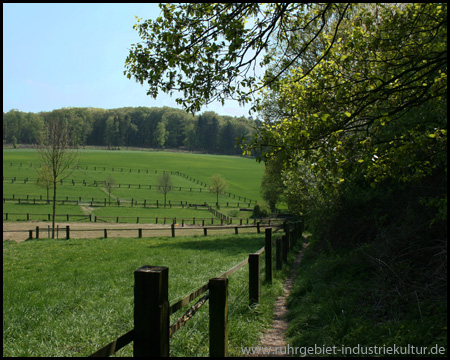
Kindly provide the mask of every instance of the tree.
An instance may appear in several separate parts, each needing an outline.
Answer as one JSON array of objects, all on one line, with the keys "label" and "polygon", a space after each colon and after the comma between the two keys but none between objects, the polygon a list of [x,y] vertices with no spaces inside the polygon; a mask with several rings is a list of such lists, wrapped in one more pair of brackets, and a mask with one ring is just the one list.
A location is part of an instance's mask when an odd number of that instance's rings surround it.
[{"label": "tree", "polygon": [[167,193],[171,191],[172,189],[172,181],[170,176],[169,173],[165,172],[160,176],[158,177],[159,189],[159,190],[163,195],[164,193],[164,207],[166,207],[166,199]]},{"label": "tree", "polygon": [[[253,95],[275,93],[274,98],[281,103],[281,118],[275,122],[271,120],[259,131],[253,147],[269,157],[281,150],[295,156],[296,150],[318,149],[316,159],[330,159],[326,165],[339,169],[345,163],[351,167],[356,160],[374,170],[383,160],[372,162],[372,156],[390,160],[398,145],[407,145],[413,139],[415,149],[430,138],[441,142],[433,148],[440,154],[446,137],[446,129],[439,125],[433,133],[433,126],[409,126],[378,142],[378,134],[385,125],[406,117],[421,105],[444,98],[446,94],[446,20],[447,9],[445,4],[311,4],[286,3],[262,5],[254,3],[224,4],[161,4],[162,16],[153,21],[139,19],[135,27],[144,42],[132,46],[126,62],[125,75],[149,86],[148,95],[156,96],[160,91],[170,93],[178,89],[185,96],[176,100],[188,110],[197,111],[210,101],[234,98],[242,102],[250,102]],[[259,77],[249,71],[259,62],[260,66],[271,65],[263,75]],[[379,154],[370,150],[381,149],[376,145],[391,142],[393,146],[384,146],[387,152]],[[431,166],[424,160],[417,173],[428,173]],[[244,26],[251,20],[254,26]],[[255,109],[259,107],[260,102],[255,101]],[[382,167],[378,174],[385,172]]]},{"label": "tree", "polygon": [[178,148],[183,145],[183,141],[185,138],[185,128],[189,122],[194,117],[190,114],[188,114],[184,111],[176,109],[167,108],[162,117],[162,121],[165,123],[166,133],[171,136],[167,136],[167,140],[165,144],[166,147],[174,148]]},{"label": "tree", "polygon": [[169,133],[166,129],[166,125],[164,121],[160,121],[158,124],[154,133],[154,141],[157,145],[158,147],[163,148],[166,141],[168,139]]},{"label": "tree", "polygon": [[216,205],[218,208],[219,204],[219,194],[224,194],[227,187],[227,185],[226,180],[219,175],[214,175],[210,178],[211,180],[210,191],[216,194],[217,198],[216,199]]},{"label": "tree", "polygon": [[[299,56],[306,51],[330,21],[336,19],[338,25],[346,15],[350,4],[333,4],[271,3],[262,5],[257,3],[188,3],[184,4],[161,4],[162,15],[154,21],[138,19],[134,27],[143,41],[132,45],[126,61],[124,74],[142,84],[147,83],[149,87],[147,94],[156,98],[160,91],[171,94],[175,91],[180,91],[184,96],[175,100],[190,112],[200,111],[201,107],[216,100],[224,103],[225,99],[234,99],[242,103],[250,102],[257,92],[272,83],[276,78],[289,70],[288,63],[272,78],[257,76],[255,65],[265,66],[272,61],[272,55],[264,52],[272,45],[276,46],[282,41],[288,41],[300,30],[310,36],[302,42],[302,50]],[[252,28],[245,25],[253,22]]]},{"label": "tree", "polygon": [[110,115],[106,120],[106,126],[104,135],[106,144],[108,145],[108,149],[112,147],[113,147],[113,149],[118,146],[119,146],[119,122],[117,116],[118,115]]},{"label": "tree", "polygon": [[208,111],[199,116],[196,126],[196,137],[197,147],[204,150],[212,152],[217,152],[219,129],[219,122],[217,117],[215,113]]},{"label": "tree", "polygon": [[36,182],[37,187],[38,186],[46,189],[47,199],[47,203],[49,203],[49,191],[53,184],[52,180],[52,176],[51,169],[46,165],[42,165],[39,170],[38,175]]},{"label": "tree", "polygon": [[[311,70],[299,62],[294,62],[290,73],[279,78],[265,97],[266,121],[254,139],[253,149],[258,148],[268,159],[279,153],[284,156],[286,165],[298,157],[307,158],[314,173],[327,173],[328,187],[345,181],[344,174],[365,173],[374,183],[390,177],[407,182],[429,175],[435,170],[446,166],[446,80],[446,6],[427,4],[379,5],[358,4],[352,7],[349,18],[352,22],[330,27],[333,31],[323,31],[318,38],[334,45],[326,50],[326,56]],[[295,55],[295,47],[292,41],[290,51]],[[296,52],[302,52],[301,44]],[[316,56],[311,52],[309,58]]]},{"label": "tree", "polygon": [[116,185],[116,183],[114,179],[111,175],[107,175],[109,176],[105,179],[104,184],[107,190],[109,197],[109,203],[110,205],[110,200],[111,194]]},{"label": "tree", "polygon": [[222,128],[219,134],[219,146],[222,152],[231,154],[235,152],[236,142],[236,133],[234,124],[233,124],[228,120],[224,126]]},{"label": "tree", "polygon": [[[338,25],[339,18],[332,19],[317,38],[318,42],[305,52],[295,37],[280,43],[281,54],[274,49],[274,56],[280,56],[280,66],[274,65],[267,73],[279,74],[278,68],[291,61],[291,70],[276,79],[263,95],[261,114],[265,120],[249,148],[260,150],[264,159],[279,159],[285,166],[286,200],[291,210],[304,215],[321,249],[356,249],[362,244],[370,245],[372,253],[366,259],[384,267],[384,275],[391,288],[400,289],[401,297],[421,299],[431,294],[441,292],[446,281],[446,259],[440,263],[433,259],[439,258],[439,244],[446,243],[447,158],[447,12],[445,4],[416,3],[412,4],[356,4],[349,7],[345,19]],[[304,35],[300,31],[296,35],[301,39]],[[301,59],[296,56],[303,52]]]},{"label": "tree", "polygon": [[267,202],[269,206],[271,211],[274,212],[276,208],[277,203],[282,199],[285,188],[283,181],[283,164],[281,161],[277,161],[277,159],[272,159],[267,161],[265,165],[265,171],[262,179],[261,186],[261,192],[263,199]]},{"label": "tree", "polygon": [[56,197],[58,184],[72,174],[77,164],[79,154],[78,151],[72,149],[71,137],[69,131],[69,125],[58,111],[53,111],[45,129],[41,136],[38,146],[38,152],[42,162],[42,166],[45,170],[47,179],[52,182],[53,192],[53,205],[52,228],[52,238],[55,238]]}]

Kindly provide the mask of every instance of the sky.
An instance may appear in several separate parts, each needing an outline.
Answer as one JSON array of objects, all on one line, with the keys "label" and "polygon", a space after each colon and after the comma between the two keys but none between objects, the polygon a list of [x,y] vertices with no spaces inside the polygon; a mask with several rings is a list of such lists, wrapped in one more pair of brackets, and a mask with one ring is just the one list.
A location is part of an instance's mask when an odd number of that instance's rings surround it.
[{"label": "sky", "polygon": [[[167,106],[177,108],[182,108],[175,102],[175,98],[165,94],[159,95],[156,100],[146,94],[146,88],[123,74],[125,61],[131,45],[140,42],[138,32],[132,28],[136,21],[135,16],[145,19],[155,19],[161,14],[157,3],[98,4],[88,3],[63,4],[11,3],[3,5],[3,111],[7,112],[14,108],[24,112],[50,111],[66,107],[92,107],[108,109],[139,106],[154,107]],[[235,101],[227,101],[223,107],[220,103],[210,104],[201,111],[214,111],[220,115],[241,116],[249,116],[250,105],[242,107]]]}]

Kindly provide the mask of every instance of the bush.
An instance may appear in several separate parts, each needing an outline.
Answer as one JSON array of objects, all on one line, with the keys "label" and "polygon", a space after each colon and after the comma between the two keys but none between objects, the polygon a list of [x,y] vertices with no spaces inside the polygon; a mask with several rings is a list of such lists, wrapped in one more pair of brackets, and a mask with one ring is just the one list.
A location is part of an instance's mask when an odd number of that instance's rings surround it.
[{"label": "bush", "polygon": [[421,308],[422,304],[432,298],[445,298],[447,291],[447,231],[446,210],[441,208],[446,201],[446,177],[438,176],[431,176],[416,183],[405,184],[388,181],[373,187],[355,179],[348,182],[339,195],[328,208],[321,208],[311,215],[308,229],[313,235],[316,254],[325,253],[332,254],[350,251],[358,248],[363,249],[361,253],[365,262],[377,268],[373,275],[375,279],[374,293],[380,308],[389,309],[391,318],[409,311],[408,306],[412,303]]},{"label": "bush", "polygon": [[261,218],[270,216],[271,212],[269,207],[266,203],[262,203],[261,205],[257,203],[254,208],[253,215],[252,213],[252,218]]}]

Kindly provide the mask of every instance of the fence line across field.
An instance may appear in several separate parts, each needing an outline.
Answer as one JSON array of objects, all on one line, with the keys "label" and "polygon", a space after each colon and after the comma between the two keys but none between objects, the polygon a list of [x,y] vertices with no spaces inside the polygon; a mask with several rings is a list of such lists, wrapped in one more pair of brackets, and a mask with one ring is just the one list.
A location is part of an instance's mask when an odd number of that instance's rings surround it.
[{"label": "fence line across field", "polygon": [[[92,197],[88,198],[66,196],[65,198],[57,198],[56,201],[57,204],[65,205],[69,204],[76,205],[112,207],[116,206],[127,207],[139,207],[149,208],[153,207],[160,208],[164,207],[164,201],[158,199],[154,200],[142,199],[123,199],[117,198],[113,199]],[[43,195],[31,197],[28,195],[21,195],[24,197],[16,197],[16,194],[6,195],[4,193],[3,203],[10,202],[21,204],[39,205],[40,204],[53,204],[53,199],[45,199]],[[207,206],[204,204],[192,204],[187,200],[167,200],[167,207],[171,208],[174,207],[189,208]],[[250,211],[251,202],[241,202],[241,201],[233,203],[234,202],[222,202],[222,206],[234,208],[247,207],[245,210]]]},{"label": "fence line across field", "polygon": [[[209,186],[206,183],[180,171],[176,170],[159,170],[161,174],[162,173],[169,173],[173,175],[179,176],[190,181],[205,187]],[[121,168],[115,167],[117,168],[112,167],[111,170],[113,172],[119,172],[123,173],[125,168],[125,173],[133,173],[131,172],[146,174],[152,173],[157,174],[158,170],[152,169],[138,169],[119,167]],[[91,170],[97,171],[97,167],[100,172],[102,167],[104,171],[110,171],[104,166],[92,166],[91,164],[90,169]],[[89,165],[78,165],[73,169],[87,170],[89,169]],[[29,165],[29,167],[34,167],[39,168],[42,166],[41,164],[35,165],[31,163],[25,163],[25,165]],[[7,179],[15,181],[17,177],[3,177],[3,181]],[[234,196],[235,199],[237,195],[227,192],[224,194],[228,194],[229,197]],[[23,167],[24,163],[16,163],[14,164],[21,168]],[[10,162],[10,166],[13,167],[13,162]],[[250,203],[253,201],[249,199]],[[238,199],[241,199],[240,195]]]},{"label": "fence line across field", "polygon": [[[202,230],[204,236],[208,236],[208,230],[234,230],[234,234],[239,234],[239,229],[247,229],[256,228],[257,233],[261,233],[261,228],[266,228],[271,226],[269,224],[265,225],[258,222],[254,225],[237,225],[231,226],[227,225],[219,226],[196,226],[176,227],[173,222],[170,226],[162,227],[140,228],[106,228],[84,229],[76,229],[72,228],[68,225],[60,227],[58,225],[55,230],[57,239],[59,238],[59,234],[65,232],[65,239],[68,240],[72,237],[69,235],[73,232],[103,232],[103,238],[108,238],[108,232],[137,231],[137,237],[142,239],[144,231],[170,231],[172,237],[176,237],[176,231],[185,230]],[[28,233],[29,235],[28,240],[37,239],[41,238],[40,233],[46,232],[50,235],[51,228],[49,224],[47,228],[42,228],[37,225],[35,229],[23,230],[3,230],[3,233]],[[280,228],[285,225],[279,225],[278,228]],[[125,236],[128,238],[131,236]]]},{"label": "fence line across field", "polygon": [[[55,217],[59,219],[62,218],[66,221],[77,219],[76,221],[83,222],[83,220],[87,220],[88,222],[119,223],[133,223],[135,222],[127,222],[126,220],[136,219],[135,223],[149,224],[172,224],[180,225],[183,227],[189,223],[193,225],[201,223],[203,226],[208,225],[208,221],[213,226],[215,222],[221,225],[232,225],[234,221],[241,225],[247,225],[251,224],[256,225],[257,222],[270,224],[276,224],[285,221],[285,218],[232,218],[216,212],[217,213],[212,213],[217,217],[199,218],[183,218],[139,216],[101,216],[73,214],[56,214]],[[16,217],[24,217],[23,221],[30,221],[33,216],[35,221],[37,217],[41,217],[42,221],[51,221],[52,214],[48,213],[34,214],[36,213],[3,213],[3,221],[12,221],[11,216]],[[150,221],[154,218],[154,222]],[[121,219],[126,221],[120,221]],[[116,221],[107,221],[112,220]]]},{"label": "fence line across field", "polygon": [[[88,187],[92,187],[105,186],[105,180],[87,180],[83,179],[81,180],[68,179],[64,180],[60,180],[59,183],[61,185],[65,185],[63,184],[74,186],[77,184],[82,185]],[[161,189],[161,185],[145,184],[118,183],[111,187],[117,189],[124,189],[159,190]],[[204,192],[214,192],[208,188],[208,184],[201,182],[201,187],[177,186],[171,185],[169,189],[175,191]],[[36,183],[38,179],[32,178],[7,177],[3,176],[3,182],[11,180],[11,184],[15,184],[16,182],[23,181],[23,184],[29,183]],[[237,195],[229,192],[225,192],[224,195],[234,199],[238,198],[241,202],[241,200],[245,203],[256,203],[256,200],[249,199],[246,197]]]}]

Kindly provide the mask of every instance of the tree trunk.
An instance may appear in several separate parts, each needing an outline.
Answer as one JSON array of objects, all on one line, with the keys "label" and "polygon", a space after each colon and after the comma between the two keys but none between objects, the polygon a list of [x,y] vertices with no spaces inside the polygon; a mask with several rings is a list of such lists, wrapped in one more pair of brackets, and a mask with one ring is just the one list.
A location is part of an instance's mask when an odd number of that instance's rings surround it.
[{"label": "tree trunk", "polygon": [[56,208],[56,191],[57,185],[56,181],[54,181],[53,186],[54,193],[53,196],[53,208],[52,225],[52,239],[56,238],[55,237],[55,226]]}]

